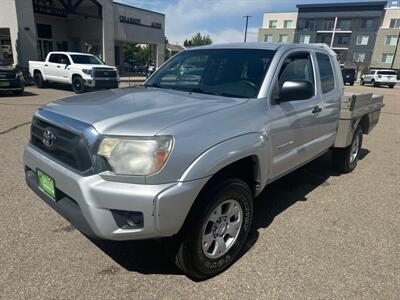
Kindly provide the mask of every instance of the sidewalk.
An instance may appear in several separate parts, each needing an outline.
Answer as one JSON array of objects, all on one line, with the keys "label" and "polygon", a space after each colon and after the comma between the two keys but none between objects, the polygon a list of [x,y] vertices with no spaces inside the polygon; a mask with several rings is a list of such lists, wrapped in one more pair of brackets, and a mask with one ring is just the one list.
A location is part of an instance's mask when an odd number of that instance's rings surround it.
[{"label": "sidewalk", "polygon": [[120,82],[144,82],[146,79],[146,77],[142,76],[129,76],[124,75],[120,76]]}]

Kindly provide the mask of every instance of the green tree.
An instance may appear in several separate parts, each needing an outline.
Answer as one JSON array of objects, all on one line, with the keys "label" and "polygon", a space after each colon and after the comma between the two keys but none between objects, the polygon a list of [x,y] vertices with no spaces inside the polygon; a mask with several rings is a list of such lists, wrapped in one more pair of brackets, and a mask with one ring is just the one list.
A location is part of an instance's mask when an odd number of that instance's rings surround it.
[{"label": "green tree", "polygon": [[123,51],[125,59],[126,62],[133,61],[138,61],[146,63],[151,63],[152,61],[152,53],[151,46],[149,45],[141,46],[129,43],[127,43],[123,45]]},{"label": "green tree", "polygon": [[188,48],[189,47],[194,47],[199,46],[212,44],[213,41],[212,40],[209,35],[205,35],[203,36],[199,31],[196,35],[192,36],[193,37],[189,40],[186,39],[184,42],[184,46]]}]

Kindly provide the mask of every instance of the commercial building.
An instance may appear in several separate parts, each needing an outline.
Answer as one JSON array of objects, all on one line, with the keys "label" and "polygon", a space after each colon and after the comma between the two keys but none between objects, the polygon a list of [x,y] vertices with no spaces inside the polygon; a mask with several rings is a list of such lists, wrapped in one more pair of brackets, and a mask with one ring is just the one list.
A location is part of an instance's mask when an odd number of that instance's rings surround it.
[{"label": "commercial building", "polygon": [[354,67],[356,62],[359,68],[363,68],[370,65],[376,37],[376,33],[381,25],[384,16],[386,1],[378,1],[376,2],[364,2],[342,3],[297,5],[298,11],[298,21],[294,41],[298,43],[306,40],[312,43],[326,43],[337,53],[340,63],[346,67]]},{"label": "commercial building", "polygon": [[400,9],[396,2],[392,2],[392,6],[385,8],[385,16],[382,25],[379,29],[377,35],[374,49],[371,64],[371,68],[383,68],[400,69],[400,51],[399,47],[400,31]]},{"label": "commercial building", "polygon": [[1,0],[0,7],[0,45],[10,45],[14,62],[26,68],[29,60],[43,60],[48,52],[55,50],[62,51],[74,51],[92,53],[100,56],[108,65],[122,65],[123,61],[122,47],[123,43],[148,44],[152,46],[153,60],[157,66],[164,62],[165,40],[165,15],[159,13],[117,3],[110,0]]},{"label": "commercial building", "polygon": [[[387,68],[400,69],[400,49],[396,50],[399,46],[400,34],[400,11],[398,0],[387,1],[311,4],[297,5],[297,12],[265,13],[263,19],[263,27],[259,29],[259,42],[266,42],[325,43],[338,54],[338,58],[342,66],[362,70],[367,67],[376,68]],[[288,28],[287,24],[296,25]],[[294,23],[289,20],[296,20]]]},{"label": "commercial building", "polygon": [[263,27],[259,29],[259,35],[258,40],[261,42],[285,42],[292,43],[294,40],[294,36],[296,27],[297,19],[297,12],[290,13],[286,12],[284,13],[265,13],[263,17]]}]

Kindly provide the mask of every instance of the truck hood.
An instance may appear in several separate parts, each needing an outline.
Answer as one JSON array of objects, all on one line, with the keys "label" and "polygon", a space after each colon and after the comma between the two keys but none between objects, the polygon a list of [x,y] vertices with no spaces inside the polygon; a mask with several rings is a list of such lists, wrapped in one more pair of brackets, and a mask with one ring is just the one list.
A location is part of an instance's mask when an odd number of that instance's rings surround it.
[{"label": "truck hood", "polygon": [[132,88],[109,90],[75,96],[61,99],[51,103],[42,108],[92,125],[100,134],[119,135],[126,135],[151,136],[168,127],[201,115],[206,114],[244,103],[248,99],[236,98],[231,98],[172,90],[153,88],[138,87],[140,88]]}]

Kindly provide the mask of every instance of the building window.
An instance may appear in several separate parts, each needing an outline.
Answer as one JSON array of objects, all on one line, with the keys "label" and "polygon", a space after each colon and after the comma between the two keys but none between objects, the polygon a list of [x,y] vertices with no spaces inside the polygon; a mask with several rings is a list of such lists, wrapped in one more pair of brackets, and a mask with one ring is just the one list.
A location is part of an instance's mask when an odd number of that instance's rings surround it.
[{"label": "building window", "polygon": [[277,26],[277,21],[275,20],[270,20],[269,23],[269,28],[276,28]]},{"label": "building window", "polygon": [[336,41],[337,45],[342,46],[347,46],[349,45],[350,37],[351,36],[347,35],[339,34],[341,35],[337,35]]},{"label": "building window", "polygon": [[279,42],[286,43],[288,42],[288,35],[286,34],[280,34],[279,37]]},{"label": "building window", "polygon": [[308,19],[307,18],[304,22],[304,29],[307,30],[311,31],[314,30],[314,26],[315,24],[314,20]]},{"label": "building window", "polygon": [[375,20],[373,19],[362,19],[361,26],[361,28],[366,29],[370,29],[374,27],[375,25]]},{"label": "building window", "polygon": [[390,28],[400,28],[400,19],[391,19],[390,24]]},{"label": "building window", "polygon": [[38,38],[48,39],[52,39],[52,26],[47,24],[38,24],[40,23],[36,24],[37,34]]},{"label": "building window", "polygon": [[351,30],[351,20],[349,19],[343,19],[339,21],[337,27],[338,30],[342,30],[346,31]]},{"label": "building window", "polygon": [[387,35],[385,38],[385,43],[383,44],[391,46],[396,46],[398,41],[398,36],[394,35]]},{"label": "building window", "polygon": [[284,20],[284,27],[285,29],[292,28],[292,20]]},{"label": "building window", "polygon": [[381,62],[384,63],[392,63],[394,55],[393,53],[383,53],[381,57]]},{"label": "building window", "polygon": [[356,44],[359,45],[368,45],[369,37],[368,35],[358,35],[357,37]]},{"label": "building window", "polygon": [[365,53],[359,52],[354,52],[353,55],[353,62],[362,62],[360,63],[364,62],[365,58]]},{"label": "building window", "polygon": [[333,30],[334,24],[334,20],[328,19],[330,20],[323,20],[322,26],[323,30],[327,31],[328,30]]},{"label": "building window", "polygon": [[322,35],[318,35],[317,41],[320,43],[324,43],[328,45],[329,47],[331,43],[331,41],[332,35],[330,34],[320,34]]},{"label": "building window", "polygon": [[271,34],[266,34],[264,37],[264,41],[267,42],[273,42],[273,35]]},{"label": "building window", "polygon": [[311,36],[309,35],[301,35],[300,38],[300,43],[307,44],[311,43],[310,42]]}]

